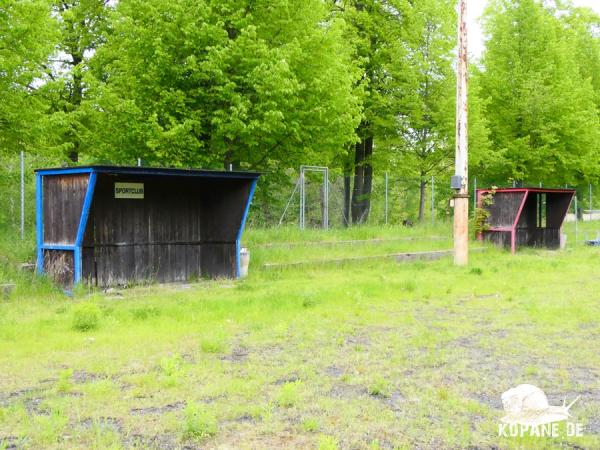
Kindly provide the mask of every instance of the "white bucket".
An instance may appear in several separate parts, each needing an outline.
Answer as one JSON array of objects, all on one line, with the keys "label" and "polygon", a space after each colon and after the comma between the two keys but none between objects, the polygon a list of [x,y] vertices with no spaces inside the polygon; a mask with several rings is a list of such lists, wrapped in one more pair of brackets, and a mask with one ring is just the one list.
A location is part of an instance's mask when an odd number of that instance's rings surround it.
[{"label": "white bucket", "polygon": [[241,248],[240,251],[240,277],[243,278],[247,276],[248,274],[248,270],[250,258],[250,254],[248,249],[246,248]]},{"label": "white bucket", "polygon": [[561,250],[566,248],[567,239],[567,235],[563,233],[561,233],[560,236],[560,248]]}]

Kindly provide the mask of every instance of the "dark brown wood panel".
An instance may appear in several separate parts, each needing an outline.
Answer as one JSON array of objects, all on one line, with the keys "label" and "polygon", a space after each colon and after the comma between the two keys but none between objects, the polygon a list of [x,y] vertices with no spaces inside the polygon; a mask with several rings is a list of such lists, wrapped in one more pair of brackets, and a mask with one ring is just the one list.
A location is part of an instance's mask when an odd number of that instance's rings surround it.
[{"label": "dark brown wood panel", "polygon": [[[91,258],[89,262],[83,261],[83,278],[94,279],[99,286],[123,285],[150,280],[161,282],[183,281],[202,276],[209,277],[235,277],[237,268],[236,241],[250,191],[252,180],[205,178],[193,178],[141,175],[132,176],[99,174],[90,215],[91,219],[84,241]],[[125,182],[144,183],[144,199],[114,199],[114,182]]]},{"label": "dark brown wood panel", "polygon": [[573,195],[570,193],[552,193],[547,195],[546,207],[547,223],[548,227],[557,229],[561,227],[568,211]]},{"label": "dark brown wood panel", "polygon": [[516,242],[517,246],[524,246],[545,248],[556,249],[560,247],[560,229],[552,228],[534,228],[530,229],[524,228],[522,229],[517,229],[516,238]]},{"label": "dark brown wood panel", "polygon": [[511,233],[502,231],[486,231],[484,234],[484,239],[488,241],[492,242],[502,247],[509,248],[511,247]]},{"label": "dark brown wood panel", "polygon": [[236,244],[203,244],[202,263],[202,275],[208,277],[214,278],[225,277],[235,277],[237,265],[236,262]]},{"label": "dark brown wood panel", "polygon": [[513,225],[525,194],[524,192],[497,192],[493,198],[493,204],[486,208],[490,211],[490,216],[488,221],[491,226],[496,227],[508,227]]},{"label": "dark brown wood panel", "polygon": [[44,243],[74,244],[76,239],[77,231],[80,221],[83,204],[89,180],[89,174],[67,174],[63,175],[43,176],[43,210],[44,232]]}]

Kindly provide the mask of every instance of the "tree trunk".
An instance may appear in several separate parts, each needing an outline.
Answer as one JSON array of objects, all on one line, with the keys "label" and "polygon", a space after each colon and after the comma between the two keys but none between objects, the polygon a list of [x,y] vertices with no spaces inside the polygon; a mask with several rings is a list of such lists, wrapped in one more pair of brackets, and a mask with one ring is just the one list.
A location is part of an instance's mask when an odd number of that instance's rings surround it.
[{"label": "tree trunk", "polygon": [[362,214],[361,195],[363,191],[364,177],[364,166],[363,166],[365,154],[365,148],[364,141],[362,140],[355,145],[354,177],[354,182],[352,194],[351,209],[352,224],[359,224]]},{"label": "tree trunk", "polygon": [[426,187],[426,181],[422,178],[420,182],[420,195],[419,204],[418,221],[423,223],[424,219],[425,209]]},{"label": "tree trunk", "polygon": [[368,219],[370,211],[370,204],[372,188],[373,170],[372,164],[373,142],[373,136],[368,136],[365,141],[365,159],[363,164],[364,166],[364,179],[362,195],[362,203],[361,223],[365,223]]},{"label": "tree trunk", "polygon": [[373,136],[367,136],[355,145],[355,170],[354,183],[352,195],[352,224],[361,224],[367,221],[370,209],[370,198],[372,187],[372,177],[373,171],[371,161],[373,150]]}]

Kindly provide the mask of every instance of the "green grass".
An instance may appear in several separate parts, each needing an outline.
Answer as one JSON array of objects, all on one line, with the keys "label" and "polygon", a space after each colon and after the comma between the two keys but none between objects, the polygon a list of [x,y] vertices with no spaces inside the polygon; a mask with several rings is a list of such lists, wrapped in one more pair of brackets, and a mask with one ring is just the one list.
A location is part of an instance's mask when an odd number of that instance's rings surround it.
[{"label": "green grass", "polygon": [[[451,259],[400,264],[388,259],[265,270],[262,263],[329,257],[334,248],[337,255],[359,255],[436,248],[433,241],[420,240],[318,247],[299,246],[257,247],[263,242],[299,242],[304,236],[294,229],[250,230],[245,237],[252,254],[249,278],[241,281],[200,281],[189,286],[157,285],[122,290],[122,296],[83,290],[68,298],[44,280],[32,280],[9,267],[25,255],[9,256],[11,263],[2,268],[19,286],[13,296],[0,304],[0,447],[39,448],[204,448],[362,448],[552,448],[567,447],[600,448],[600,397],[600,354],[596,345],[600,331],[600,250],[573,244],[572,224],[566,225],[569,247],[564,251],[524,250],[515,257],[495,248],[472,254],[469,268],[454,268]],[[498,438],[502,392],[520,383],[533,383],[544,390],[554,405],[583,396],[572,410],[574,420],[585,424],[584,436],[556,438]],[[305,240],[390,239],[400,237],[450,236],[448,224],[433,228],[369,227],[328,232],[308,230]],[[580,224],[580,243],[585,232],[595,237],[595,224]],[[5,243],[3,250],[19,244]]]}]

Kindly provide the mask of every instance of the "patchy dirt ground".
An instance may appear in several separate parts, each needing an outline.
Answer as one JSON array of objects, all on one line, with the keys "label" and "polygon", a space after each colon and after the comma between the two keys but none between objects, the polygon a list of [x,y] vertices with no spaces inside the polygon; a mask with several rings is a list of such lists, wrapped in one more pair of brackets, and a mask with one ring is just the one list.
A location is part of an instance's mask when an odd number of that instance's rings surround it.
[{"label": "patchy dirt ground", "polygon": [[[73,300],[54,295],[47,298],[21,298],[0,304],[0,449],[127,448],[172,449],[262,448],[385,449],[600,448],[600,279],[596,272],[600,259],[596,251],[583,249],[565,253],[527,252],[515,258],[494,250],[473,257],[470,269],[456,269],[446,260],[401,265],[384,261],[272,272],[257,272],[241,283],[201,282],[184,289],[161,287],[126,289],[119,296],[94,293]],[[572,410],[572,419],[584,425],[584,437],[535,438],[498,436],[502,392],[521,383],[535,384],[545,391],[552,406],[582,396]],[[95,305],[96,324],[84,332],[73,327],[79,304]]]}]

